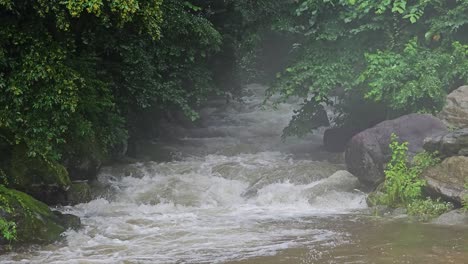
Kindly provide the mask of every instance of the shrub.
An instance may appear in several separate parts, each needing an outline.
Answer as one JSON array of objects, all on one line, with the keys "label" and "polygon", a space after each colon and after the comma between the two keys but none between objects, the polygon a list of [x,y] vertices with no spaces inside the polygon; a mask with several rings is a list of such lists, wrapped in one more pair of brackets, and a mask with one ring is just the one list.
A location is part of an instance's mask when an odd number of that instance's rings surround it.
[{"label": "shrub", "polygon": [[432,200],[432,199],[428,197],[424,200],[417,200],[412,202],[407,205],[407,210],[409,215],[413,215],[418,216],[424,219],[428,219],[442,214],[453,209],[453,205],[449,202],[440,201],[440,197],[436,200]]},{"label": "shrub", "polygon": [[423,152],[416,155],[410,164],[408,161],[408,142],[399,143],[396,135],[392,133],[390,147],[392,153],[392,157],[385,170],[385,180],[380,194],[377,194],[372,197],[372,201],[376,204],[382,204],[391,207],[405,207],[410,215],[415,215],[420,216],[425,219],[437,216],[453,208],[452,204],[447,202],[443,202],[438,199],[435,201],[428,197],[424,199],[422,193],[422,189],[426,183],[420,176],[425,169],[440,162],[435,153],[431,153]]}]

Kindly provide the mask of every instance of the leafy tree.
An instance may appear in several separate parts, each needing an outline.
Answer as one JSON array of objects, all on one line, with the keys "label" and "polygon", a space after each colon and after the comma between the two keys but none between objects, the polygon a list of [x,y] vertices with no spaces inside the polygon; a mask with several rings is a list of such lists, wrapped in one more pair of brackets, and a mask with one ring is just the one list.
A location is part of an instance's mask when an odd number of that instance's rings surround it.
[{"label": "leafy tree", "polygon": [[109,155],[127,139],[134,123],[129,119],[148,109],[160,111],[181,110],[192,119],[196,118],[195,107],[214,91],[208,62],[211,56],[219,50],[222,37],[199,7],[188,1],[177,0],[173,1],[109,0],[25,1],[2,0],[0,4],[0,63],[0,143],[4,157],[1,165],[5,174],[10,174],[8,160],[12,161],[15,148],[26,149],[26,158],[38,160],[45,164],[54,164],[74,157],[93,156],[102,159]]},{"label": "leafy tree", "polygon": [[[365,127],[377,120],[395,117],[412,112],[425,112],[434,113],[440,109],[444,101],[445,94],[468,80],[467,52],[468,48],[468,5],[466,1],[418,0],[302,0],[300,1],[274,1],[282,7],[276,10],[288,10],[270,18],[274,20],[269,29],[293,36],[297,43],[291,47],[291,53],[294,58],[293,62],[279,75],[277,80],[270,90],[269,95],[280,93],[283,100],[293,96],[299,96],[317,104],[329,104],[333,102],[338,113],[336,122],[340,125],[355,125],[356,121],[363,122],[359,126]],[[320,109],[320,107],[311,107],[310,104],[304,105],[304,111],[300,110],[290,124],[290,129],[285,130],[286,134],[304,133],[295,122],[303,120],[305,115],[311,116],[306,109]],[[362,116],[364,105],[370,115]],[[309,126],[308,130],[315,128],[318,124]],[[260,18],[263,11],[256,11]]]}]

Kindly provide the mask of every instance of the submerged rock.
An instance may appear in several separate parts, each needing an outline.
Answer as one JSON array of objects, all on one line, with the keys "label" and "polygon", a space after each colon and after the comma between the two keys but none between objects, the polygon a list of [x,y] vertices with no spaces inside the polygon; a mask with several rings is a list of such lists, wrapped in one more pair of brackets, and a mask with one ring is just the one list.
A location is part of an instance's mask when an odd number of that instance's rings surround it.
[{"label": "submerged rock", "polygon": [[328,177],[339,170],[343,169],[342,166],[337,165],[326,162],[316,162],[312,164],[308,163],[303,164],[303,166],[297,165],[293,168],[289,167],[279,168],[273,168],[262,171],[263,176],[251,184],[243,194],[244,197],[252,197],[256,195],[259,190],[266,186],[274,183],[278,183],[288,181],[294,184],[308,184],[322,179]]},{"label": "submerged rock", "polygon": [[[22,192],[16,190],[8,189],[0,185],[0,214],[5,220],[14,222],[16,225],[17,240],[14,242],[23,243],[49,243],[58,240],[63,232],[69,228],[77,228],[81,225],[78,217],[73,215],[62,214],[58,212],[52,212],[47,205]],[[5,240],[0,239],[0,244],[5,243]]]},{"label": "submerged rock", "polygon": [[424,140],[424,149],[431,152],[438,151],[441,155],[445,157],[458,156],[468,156],[468,128],[464,128],[451,132],[433,136],[429,137]]},{"label": "submerged rock", "polygon": [[325,195],[328,192],[334,191],[339,192],[351,192],[359,186],[359,179],[347,171],[341,170],[336,172],[328,178],[322,180],[312,187],[307,189],[303,191],[305,195],[309,198],[309,203],[317,197]]},{"label": "submerged rock", "polygon": [[72,205],[88,202],[92,200],[92,195],[91,188],[87,181],[82,181],[80,182],[73,182],[70,187],[66,194],[67,194],[67,199],[66,203]]},{"label": "submerged rock", "polygon": [[389,147],[391,134],[394,133],[398,136],[400,141],[404,141],[408,142],[409,154],[410,157],[423,150],[423,141],[426,137],[447,132],[445,124],[440,120],[430,115],[424,114],[410,114],[395,119],[382,122],[371,128],[363,131],[354,136],[350,141],[347,146],[345,154],[345,159],[347,167],[350,172],[358,177],[360,181],[371,186],[375,186],[384,180],[384,165],[389,162],[391,156],[391,151]]},{"label": "submerged rock", "polygon": [[468,157],[456,156],[458,157],[451,157],[446,159],[441,163],[429,169],[422,174],[427,183],[427,191],[433,195],[445,197],[444,198],[459,204],[462,202],[464,196],[468,195],[468,191],[463,187],[468,181]]},{"label": "submerged rock", "polygon": [[441,225],[453,225],[468,226],[468,212],[467,212],[462,209],[457,209],[459,210],[453,210],[444,214],[440,215],[438,218],[434,219],[431,223]]},{"label": "submerged rock", "polygon": [[439,114],[439,117],[445,121],[450,127],[457,128],[468,128],[468,86],[465,85],[458,88],[452,92],[448,95],[446,100],[446,104],[443,109]]}]

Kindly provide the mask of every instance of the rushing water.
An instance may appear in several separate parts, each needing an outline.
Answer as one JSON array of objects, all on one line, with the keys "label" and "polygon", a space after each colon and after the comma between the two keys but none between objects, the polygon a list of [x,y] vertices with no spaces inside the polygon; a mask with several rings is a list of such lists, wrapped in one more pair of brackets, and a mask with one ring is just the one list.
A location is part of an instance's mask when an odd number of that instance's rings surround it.
[{"label": "rushing water", "polygon": [[[316,196],[310,191],[342,167],[339,156],[328,154],[320,150],[321,136],[314,136],[282,142],[280,138],[282,129],[290,119],[293,109],[298,106],[294,102],[284,103],[273,109],[262,105],[264,86],[253,85],[248,87],[250,93],[239,102],[232,102],[226,106],[213,102],[202,109],[201,127],[187,129],[175,128],[176,140],[157,142],[148,146],[148,153],[161,150],[174,158],[171,162],[154,162],[150,161],[104,168],[99,176],[100,182],[109,186],[109,193],[88,203],[60,209],[64,212],[80,216],[84,227],[78,231],[68,231],[62,242],[51,245],[25,249],[0,257],[1,262],[48,263],[295,263],[414,263],[410,262],[380,262],[381,251],[390,254],[394,239],[384,236],[385,232],[395,234],[404,224],[376,224],[375,220],[360,213],[366,208],[364,193],[355,190],[347,191],[328,191]],[[453,262],[467,257],[465,231],[430,228],[447,248],[440,249],[441,255],[450,252]],[[416,225],[411,234],[416,236],[429,233]],[[435,230],[440,230],[446,237],[439,235]]]}]

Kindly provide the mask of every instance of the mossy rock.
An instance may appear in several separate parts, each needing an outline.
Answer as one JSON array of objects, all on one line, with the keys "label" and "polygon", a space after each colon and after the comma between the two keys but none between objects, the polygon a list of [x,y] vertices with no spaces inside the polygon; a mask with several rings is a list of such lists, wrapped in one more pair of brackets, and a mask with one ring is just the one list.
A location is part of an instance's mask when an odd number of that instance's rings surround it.
[{"label": "mossy rock", "polygon": [[89,138],[71,141],[65,146],[62,153],[66,153],[63,158],[62,163],[66,168],[69,174],[69,178],[73,181],[91,180],[95,180],[103,162],[107,159],[107,155],[105,151],[94,137],[89,137]]},{"label": "mossy rock", "polygon": [[71,183],[68,173],[64,166],[55,161],[46,160],[40,157],[30,157],[27,155],[26,146],[22,145],[18,145],[14,147],[12,154],[11,163],[8,178],[8,185],[21,190],[28,192],[28,188],[35,185],[48,186],[53,186],[64,190],[68,189]]},{"label": "mossy rock", "polygon": [[86,182],[72,182],[71,186],[67,192],[67,200],[68,204],[74,205],[76,204],[88,202],[92,200],[91,188],[89,184]]},{"label": "mossy rock", "polygon": [[[22,192],[4,187],[3,185],[0,185],[0,216],[7,221],[13,221],[16,225],[16,236],[17,238],[15,242],[20,243],[48,243],[53,242],[59,239],[61,234],[70,227],[77,228],[79,225],[79,218],[71,215],[63,215],[57,212],[52,212],[47,205]],[[3,242],[0,238],[0,244]]]}]

